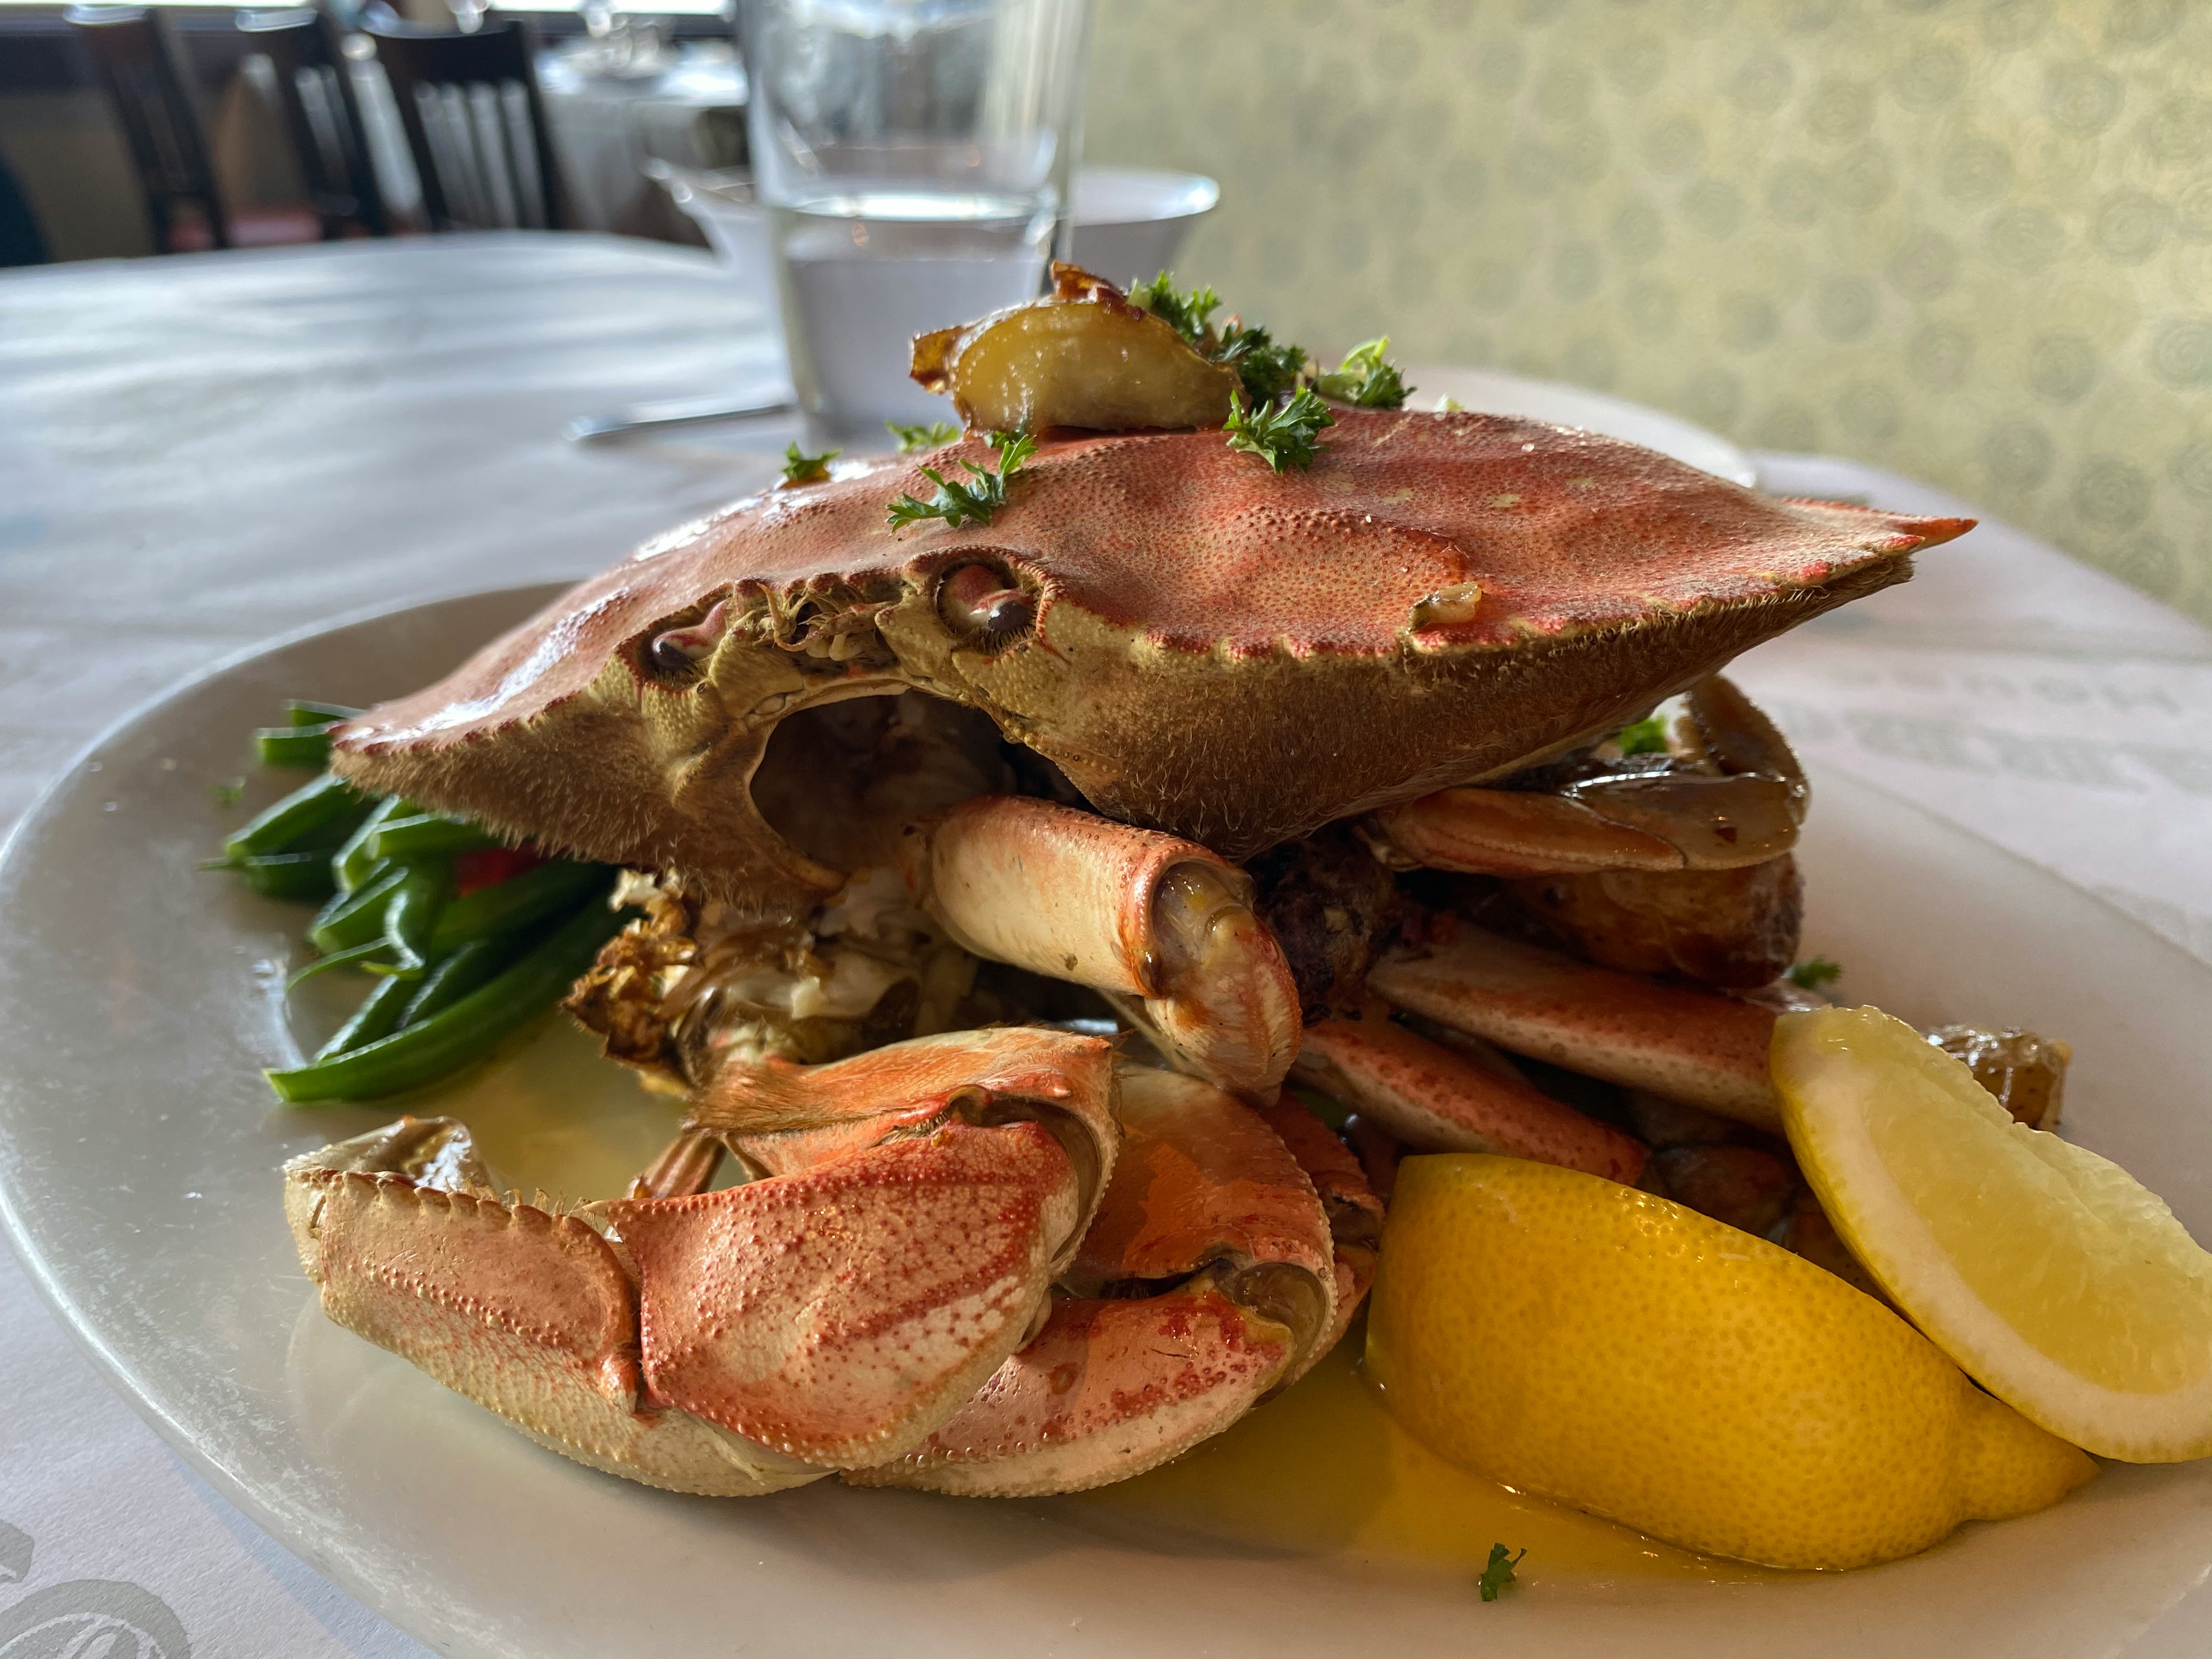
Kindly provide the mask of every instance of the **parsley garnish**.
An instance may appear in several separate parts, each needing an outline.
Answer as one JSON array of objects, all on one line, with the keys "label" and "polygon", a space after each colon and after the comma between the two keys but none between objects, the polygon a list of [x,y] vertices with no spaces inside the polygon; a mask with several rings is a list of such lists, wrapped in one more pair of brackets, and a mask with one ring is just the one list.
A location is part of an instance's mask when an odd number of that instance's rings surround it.
[{"label": "parsley garnish", "polygon": [[235,806],[243,798],[246,789],[246,778],[240,776],[229,780],[213,782],[210,787],[210,795],[218,806],[226,808]]},{"label": "parsley garnish", "polygon": [[1516,1584],[1514,1569],[1527,1553],[1525,1548],[1515,1555],[1504,1543],[1493,1543],[1489,1554],[1487,1564],[1477,1580],[1481,1601],[1487,1602],[1495,1601],[1503,1589]]},{"label": "parsley garnish", "polygon": [[1304,368],[1307,356],[1303,348],[1289,343],[1277,343],[1267,328],[1244,325],[1234,316],[1218,331],[1210,324],[1211,314],[1223,303],[1216,290],[1206,285],[1181,295],[1175,288],[1172,273],[1163,270],[1149,282],[1134,285],[1127,295],[1131,302],[1169,324],[1192,347],[1211,361],[1237,370],[1247,397],[1258,404],[1291,391]]},{"label": "parsley garnish", "polygon": [[842,452],[837,448],[817,455],[806,455],[794,441],[787,447],[782,478],[784,484],[795,486],[824,481],[829,477],[828,464]]},{"label": "parsley garnish", "polygon": [[949,422],[939,421],[923,424],[903,424],[893,422],[885,422],[886,428],[896,441],[901,453],[910,453],[922,449],[939,447],[956,441],[960,435],[958,428]]},{"label": "parsley garnish", "polygon": [[1230,447],[1261,457],[1278,473],[1289,465],[1303,471],[1310,467],[1318,449],[1318,433],[1334,423],[1334,417],[1321,399],[1308,388],[1301,388],[1284,404],[1257,404],[1248,409],[1240,395],[1232,392],[1231,414],[1224,427]]},{"label": "parsley garnish", "polygon": [[1624,757],[1651,753],[1667,753],[1669,748],[1663,720],[1655,715],[1625,727],[1617,734],[1615,741]]},{"label": "parsley garnish", "polygon": [[1387,335],[1364,343],[1351,349],[1337,369],[1319,374],[1313,384],[1322,396],[1364,408],[1394,409],[1401,407],[1409,392],[1398,368],[1383,359],[1389,343]]},{"label": "parsley garnish", "polygon": [[1839,963],[1824,956],[1816,956],[1790,968],[1785,976],[1791,984],[1802,989],[1818,991],[1838,980],[1843,970]]},{"label": "parsley garnish", "polygon": [[1133,285],[1127,295],[1131,303],[1170,324],[1187,343],[1207,353],[1208,318],[1222,301],[1210,285],[1195,289],[1186,295],[1178,295],[1174,286],[1172,272],[1163,270],[1152,281]]},{"label": "parsley garnish", "polygon": [[994,512],[1006,504],[1007,483],[1036,449],[1036,440],[1029,434],[992,432],[986,441],[1000,455],[997,472],[963,459],[960,462],[973,479],[948,479],[934,469],[925,465],[919,470],[939,487],[933,497],[926,502],[908,493],[895,498],[889,506],[889,523],[896,531],[927,519],[941,519],[948,527],[957,528],[965,523],[988,524]]},{"label": "parsley garnish", "polygon": [[1305,365],[1306,354],[1301,346],[1275,343],[1267,329],[1232,324],[1221,336],[1214,360],[1237,370],[1247,394],[1256,402],[1265,402],[1292,389]]}]

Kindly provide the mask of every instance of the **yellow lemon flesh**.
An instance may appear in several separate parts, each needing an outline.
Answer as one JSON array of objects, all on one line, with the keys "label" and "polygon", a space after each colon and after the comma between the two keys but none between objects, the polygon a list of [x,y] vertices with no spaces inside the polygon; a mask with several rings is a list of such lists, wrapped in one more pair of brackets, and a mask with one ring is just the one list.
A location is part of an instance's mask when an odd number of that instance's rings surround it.
[{"label": "yellow lemon flesh", "polygon": [[2094,1476],[2092,1460],[1977,1389],[1934,1346],[1876,1300],[1782,1249],[1654,1195],[1574,1171],[1504,1157],[1455,1154],[1409,1158],[1397,1177],[1370,1316],[1366,1364],[1389,1410],[1442,1455],[1515,1488],[1554,1498],[1690,1548],[1779,1567],[1845,1569],[1906,1555],[1937,1541],[1965,1519],[2007,1517],[2045,1508]]},{"label": "yellow lemon flesh", "polygon": [[2142,1462],[2212,1455],[2212,1262],[2164,1205],[2116,1165],[2056,1136],[2017,1124],[1958,1061],[1877,1009],[1790,1013],[1778,1022],[1771,1058],[1790,1139],[1808,1178],[1842,1237],[1902,1310],[1982,1385],[2042,1427],[2102,1455]]}]

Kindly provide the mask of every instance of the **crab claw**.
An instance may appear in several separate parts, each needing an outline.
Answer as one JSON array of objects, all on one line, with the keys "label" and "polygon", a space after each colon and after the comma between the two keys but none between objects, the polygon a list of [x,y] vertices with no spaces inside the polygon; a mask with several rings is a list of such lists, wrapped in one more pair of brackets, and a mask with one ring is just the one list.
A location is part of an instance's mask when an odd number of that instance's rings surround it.
[{"label": "crab claw", "polygon": [[[1341,1276],[1330,1223],[1307,1171],[1265,1120],[1227,1095],[1194,1079],[1147,1068],[1124,1067],[1120,1109],[1127,1138],[1117,1174],[1065,1282],[1080,1293],[1056,1301],[1044,1328],[908,1457],[844,1476],[851,1484],[908,1486],[965,1495],[1020,1496],[1079,1490],[1139,1474],[1218,1432],[1304,1370],[1342,1332]],[[1331,1164],[1326,1172],[1343,1197],[1358,1177]],[[1161,1280],[1172,1286],[1150,1297],[1125,1292]]]},{"label": "crab claw", "polygon": [[659,1486],[713,1495],[754,1495],[805,1483],[825,1473],[680,1410],[658,1408],[639,1391],[637,1287],[615,1248],[581,1219],[497,1197],[462,1125],[450,1119],[404,1120],[288,1163],[285,1206],[305,1267],[331,1320],[401,1356],[550,1447],[589,1466]]},{"label": "crab claw", "polygon": [[1395,950],[1370,969],[1367,985],[1390,1004],[1518,1053],[1551,1061],[1583,1073],[1700,1107],[1778,1133],[1782,1123],[1766,1062],[1775,1012],[1753,1002],[1598,968],[1470,927],[1462,927],[1449,940]]},{"label": "crab claw", "polygon": [[1200,845],[1036,799],[981,796],[908,830],[901,865],[911,892],[960,944],[976,954],[1143,1002],[1143,1024],[1170,1055],[1198,1076],[1235,1092],[1267,1096],[1279,1085],[1297,1049],[1300,1024],[1297,989],[1278,941],[1254,911],[1249,878]]},{"label": "crab claw", "polygon": [[1112,1164],[1110,1047],[1102,1040],[1046,1030],[1008,1030],[892,1046],[847,1067],[787,1068],[765,1109],[732,1111],[708,1127],[788,1171],[696,1196],[609,1201],[568,1216],[501,1198],[454,1125],[399,1126],[297,1159],[287,1170],[287,1212],[331,1317],[404,1357],[554,1448],[594,1466],[681,1490],[730,1494],[763,1492],[902,1454],[972,1393],[1036,1327],[1054,1273],[1072,1256]]}]

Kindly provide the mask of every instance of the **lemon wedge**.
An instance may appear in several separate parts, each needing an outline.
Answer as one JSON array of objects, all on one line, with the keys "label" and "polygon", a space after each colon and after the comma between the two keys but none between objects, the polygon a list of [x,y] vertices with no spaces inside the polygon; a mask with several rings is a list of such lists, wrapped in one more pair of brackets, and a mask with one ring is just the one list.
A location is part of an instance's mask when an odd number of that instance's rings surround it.
[{"label": "lemon wedge", "polygon": [[2052,1433],[2099,1455],[2133,1462],[2174,1462],[2212,1455],[2212,1262],[2162,1202],[2114,1164],[2057,1137],[2019,1125],[1974,1079],[1967,1066],[1877,1009],[1787,1013],[1777,1023],[1771,1061],[1791,1146],[1826,1211],[1856,1256],[1922,1331],[1990,1391]]},{"label": "lemon wedge", "polygon": [[1849,1568],[1923,1550],[1968,1518],[2002,1518],[2046,1507],[2094,1475],[2092,1460],[1979,1390],[1926,1339],[1875,1298],[1782,1249],[1652,1194],[1571,1170],[1503,1157],[1458,1154],[1408,1158],[1398,1176],[1370,1308],[1366,1370],[1389,1410],[1432,1451],[1509,1486],[1560,1499],[1689,1548],[1775,1566]]}]

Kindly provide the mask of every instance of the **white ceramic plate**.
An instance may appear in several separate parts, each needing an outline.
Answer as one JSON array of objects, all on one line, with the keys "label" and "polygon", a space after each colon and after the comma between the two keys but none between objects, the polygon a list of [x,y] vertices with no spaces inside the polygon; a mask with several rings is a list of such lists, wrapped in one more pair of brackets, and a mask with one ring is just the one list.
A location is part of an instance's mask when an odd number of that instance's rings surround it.
[{"label": "white ceramic plate", "polygon": [[1407,367],[1404,378],[1414,389],[1408,406],[1433,410],[1439,397],[1449,395],[1468,410],[1516,416],[1584,428],[1648,447],[1699,469],[1751,488],[1759,484],[1757,469],[1745,451],[1708,430],[1655,409],[1580,387],[1490,369],[1424,365]]},{"label": "white ceramic plate", "polygon": [[[1312,1410],[1305,1388],[1254,1417],[1280,1449],[1225,1492],[1333,1515],[1334,1532],[1304,1545],[1097,1499],[999,1503],[817,1486],[748,1503],[678,1498],[599,1475],[550,1454],[319,1317],[279,1217],[277,1167],[287,1156],[394,1114],[273,1107],[255,1072],[293,1052],[278,981],[302,915],[192,866],[230,823],[208,785],[241,770],[246,734],[288,694],[362,702],[424,683],[545,596],[524,589],[405,610],[283,643],[178,689],[103,738],[20,827],[0,868],[0,1211],[37,1284],[109,1376],[163,1435],[238,1504],[369,1605],[448,1654],[613,1659],[708,1652],[841,1656],[895,1644],[902,1656],[1466,1654],[1772,1659],[1820,1655],[2061,1659],[2113,1655],[2212,1568],[2212,1467],[2117,1468],[2051,1512],[2002,1526],[1972,1526],[1921,1558],[1842,1577],[1665,1570],[1668,1554],[1602,1523],[1492,1493],[1468,1540],[1474,1559],[1425,1565],[1377,1543],[1358,1513],[1333,1514],[1320,1471],[1381,1458],[1369,1496],[1425,1477],[1372,1418]],[[1847,989],[1913,1019],[2005,1018],[2063,1035],[2077,1045],[2069,1131],[2147,1176],[2202,1234],[2212,1218],[2212,1119],[2202,1110],[2200,1034],[2212,1001],[2212,971],[2075,889],[1884,794],[1823,775],[1803,854],[1814,901],[1807,944],[1848,965]],[[457,1092],[512,1175],[610,1182],[642,1159],[671,1118],[551,1026]],[[1494,1518],[1502,1535],[1534,1542],[1520,1593],[1484,1606],[1470,1582]]]}]

